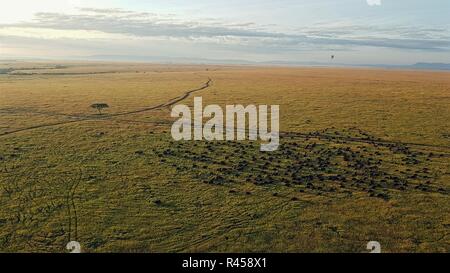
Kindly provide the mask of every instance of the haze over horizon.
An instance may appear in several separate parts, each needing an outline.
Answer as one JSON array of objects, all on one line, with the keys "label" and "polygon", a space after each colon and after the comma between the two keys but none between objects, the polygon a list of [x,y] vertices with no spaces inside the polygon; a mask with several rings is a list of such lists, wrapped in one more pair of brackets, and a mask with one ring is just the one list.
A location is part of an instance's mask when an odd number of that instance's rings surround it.
[{"label": "haze over horizon", "polygon": [[0,0],[3,4],[0,13],[0,58],[79,58],[99,55],[145,57],[227,60],[243,60],[251,62],[330,62],[330,55],[336,55],[336,62],[351,64],[378,64],[401,65],[425,62],[450,63],[450,2],[445,0],[346,0],[336,1],[328,0],[306,1],[285,0],[281,1],[257,0],[240,1],[174,0],[135,1],[111,0],[68,0],[64,1],[54,0],[32,1],[23,0],[9,1]]}]

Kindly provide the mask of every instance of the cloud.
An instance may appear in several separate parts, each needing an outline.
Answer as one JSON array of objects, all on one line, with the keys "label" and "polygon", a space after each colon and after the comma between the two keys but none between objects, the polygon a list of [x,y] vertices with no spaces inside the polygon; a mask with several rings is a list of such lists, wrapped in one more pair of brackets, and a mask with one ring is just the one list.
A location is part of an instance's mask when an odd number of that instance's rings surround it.
[{"label": "cloud", "polygon": [[149,13],[137,13],[129,12],[124,15],[124,10],[116,14],[116,10],[103,10],[100,12],[94,12],[90,9],[88,13],[78,14],[73,15],[57,13],[36,13],[34,22],[18,24],[15,26],[26,27],[39,27],[44,28],[69,30],[73,29],[94,30],[110,33],[120,33],[138,36],[158,36],[181,37],[202,37],[225,36],[264,37],[278,37],[285,36],[284,34],[270,33],[259,31],[249,28],[253,23],[248,23],[234,26],[216,25],[209,25],[204,22],[183,21],[169,15]]},{"label": "cloud", "polygon": [[325,51],[350,51],[364,47],[406,50],[416,50],[434,52],[450,51],[450,34],[448,28],[428,28],[408,26],[387,26],[337,22],[317,24],[296,29],[274,30],[274,26],[264,26],[251,22],[223,22],[219,19],[185,20],[173,14],[166,14],[146,12],[138,12],[120,9],[104,9],[82,8],[74,14],[62,13],[37,13],[32,21],[14,24],[8,24],[0,25],[0,37],[5,44],[14,37],[19,37],[33,39],[47,40],[53,45],[58,44],[65,46],[72,44],[83,48],[83,44],[90,48],[95,47],[96,44],[109,45],[109,49],[119,50],[125,43],[128,50],[141,49],[152,45],[152,50],[159,52],[155,45],[159,45],[165,49],[171,47],[179,53],[185,48],[186,54],[192,54],[197,49],[212,52],[245,52],[245,54],[286,54],[290,52]]},{"label": "cloud", "polygon": [[91,8],[87,7],[83,7],[78,9],[82,12],[101,14],[127,14],[132,13],[132,12],[121,9],[115,8],[116,9],[109,8],[109,9]]},{"label": "cloud", "polygon": [[382,4],[381,1],[382,0],[367,0],[367,4],[370,6],[380,6]]}]

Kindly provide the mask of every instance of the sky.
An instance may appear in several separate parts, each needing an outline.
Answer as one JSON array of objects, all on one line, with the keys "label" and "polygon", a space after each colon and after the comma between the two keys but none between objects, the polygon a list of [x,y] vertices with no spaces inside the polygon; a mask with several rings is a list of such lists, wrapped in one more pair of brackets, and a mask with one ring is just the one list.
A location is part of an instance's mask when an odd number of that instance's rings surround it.
[{"label": "sky", "polygon": [[0,59],[17,58],[50,58],[55,59],[92,58],[96,56],[130,56],[134,59],[141,57],[176,58],[222,60],[242,60],[256,62],[280,61],[287,62],[331,62],[330,56],[334,54],[336,62],[350,64],[384,64],[401,65],[422,62],[450,62],[450,0],[240,0],[217,1],[213,0],[58,0],[0,0]]}]

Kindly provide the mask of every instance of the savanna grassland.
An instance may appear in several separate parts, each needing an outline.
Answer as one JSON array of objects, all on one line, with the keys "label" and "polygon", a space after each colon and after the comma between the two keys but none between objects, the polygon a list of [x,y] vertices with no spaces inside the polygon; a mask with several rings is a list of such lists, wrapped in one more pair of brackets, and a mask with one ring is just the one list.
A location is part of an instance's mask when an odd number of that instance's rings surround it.
[{"label": "savanna grassland", "polygon": [[[73,240],[80,242],[83,252],[366,252],[367,241],[379,241],[384,252],[450,252],[450,73],[444,72],[333,68],[300,68],[187,65],[163,65],[115,63],[35,62],[5,62],[0,63],[0,252],[65,252],[66,243]],[[259,104],[280,105],[281,145],[277,152],[263,153],[256,142],[176,142],[172,140],[170,108],[177,103],[192,105],[194,96],[203,96],[203,104]],[[107,103],[110,107],[99,114],[89,106],[94,103]]]}]

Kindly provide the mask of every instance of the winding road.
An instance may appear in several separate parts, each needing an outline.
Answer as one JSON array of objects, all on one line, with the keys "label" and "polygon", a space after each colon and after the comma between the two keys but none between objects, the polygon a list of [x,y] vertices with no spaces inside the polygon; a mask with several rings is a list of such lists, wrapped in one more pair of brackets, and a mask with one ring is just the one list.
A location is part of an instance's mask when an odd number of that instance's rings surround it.
[{"label": "winding road", "polygon": [[[36,125],[7,132],[0,133],[0,136],[8,136],[15,133],[28,131],[36,129],[48,128],[56,126],[71,124],[87,121],[106,120],[117,117],[161,109],[175,105],[175,104],[184,100],[191,96],[191,94],[204,90],[210,87],[213,79],[209,78],[201,87],[195,89],[186,91],[181,95],[171,99],[164,103],[154,106],[136,110],[103,116],[77,116],[60,113],[36,111],[24,111],[28,113],[35,113],[53,116],[62,116],[73,119],[68,121],[46,124]],[[68,183],[69,188],[66,194],[66,204],[68,211],[68,241],[78,240],[78,220],[77,209],[74,198],[78,187],[82,179],[82,171],[80,170],[79,178]]]},{"label": "winding road", "polygon": [[113,114],[102,116],[81,116],[57,113],[34,112],[41,114],[46,114],[50,116],[64,116],[73,119],[73,120],[66,121],[53,123],[36,125],[18,129],[11,131],[0,133],[0,137],[9,135],[21,132],[44,128],[48,128],[56,126],[64,125],[88,121],[102,120],[106,120],[115,117],[124,116],[139,113],[160,109],[172,106],[186,99],[193,93],[198,92],[204,90],[208,88],[212,85],[212,80],[210,77],[201,87],[191,90],[186,91],[181,95],[177,97],[171,99],[164,103],[154,106],[136,110]]}]

